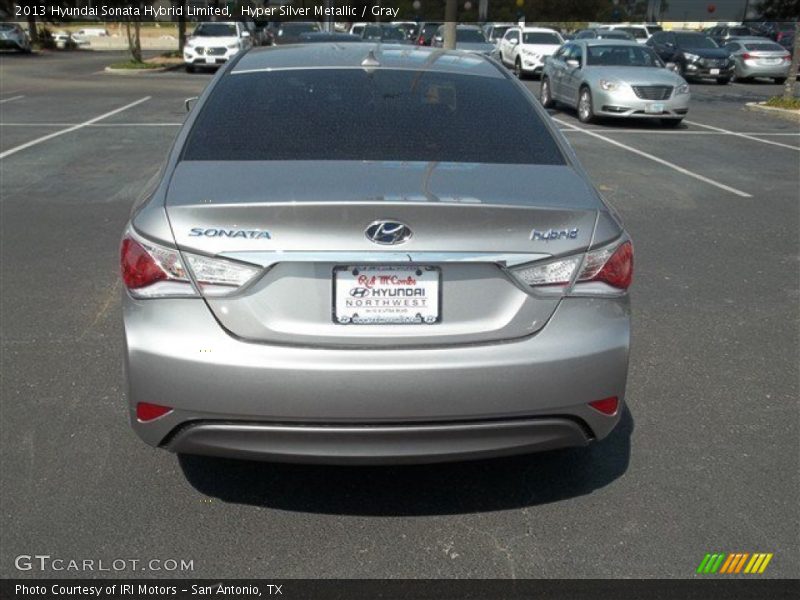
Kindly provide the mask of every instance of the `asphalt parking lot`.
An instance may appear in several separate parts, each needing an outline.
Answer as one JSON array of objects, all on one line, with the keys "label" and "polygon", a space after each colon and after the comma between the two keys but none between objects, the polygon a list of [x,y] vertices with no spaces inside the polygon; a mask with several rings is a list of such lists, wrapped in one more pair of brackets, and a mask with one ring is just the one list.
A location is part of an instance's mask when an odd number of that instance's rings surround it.
[{"label": "asphalt parking lot", "polygon": [[[102,67],[118,58],[110,53],[58,53],[28,56],[0,54],[0,245],[2,293],[2,390],[0,394],[0,446],[0,577],[41,576],[15,570],[16,555],[43,554],[69,559],[192,559],[192,572],[95,573],[101,575],[224,577],[692,577],[705,552],[769,552],[775,555],[764,577],[800,577],[798,358],[800,131],[798,123],[744,109],[744,103],[779,93],[773,84],[693,84],[691,110],[682,128],[668,131],[651,124],[580,124],[571,110],[552,112],[598,187],[622,216],[636,244],[636,275],[632,295],[634,332],[626,418],[612,437],[587,449],[473,463],[392,468],[357,468],[275,465],[177,456],[143,445],[129,427],[122,378],[122,331],[117,257],[120,234],[136,194],[158,168],[185,114],[183,100],[200,92],[211,75],[175,72],[126,76],[103,74]],[[81,576],[72,571],[46,575]]]}]

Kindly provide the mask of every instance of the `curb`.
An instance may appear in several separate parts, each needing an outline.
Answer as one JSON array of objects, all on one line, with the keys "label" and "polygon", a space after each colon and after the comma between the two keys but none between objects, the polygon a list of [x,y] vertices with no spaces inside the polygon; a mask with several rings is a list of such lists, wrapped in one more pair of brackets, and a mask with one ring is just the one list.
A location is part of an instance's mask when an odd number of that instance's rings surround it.
[{"label": "curb", "polygon": [[749,102],[745,104],[747,109],[769,113],[779,117],[797,121],[800,121],[800,110],[793,110],[767,106],[762,102]]},{"label": "curb", "polygon": [[119,75],[136,75],[146,73],[162,73],[177,70],[183,68],[183,63],[180,64],[168,65],[162,67],[139,69],[118,69],[108,66],[103,69],[107,73]]}]

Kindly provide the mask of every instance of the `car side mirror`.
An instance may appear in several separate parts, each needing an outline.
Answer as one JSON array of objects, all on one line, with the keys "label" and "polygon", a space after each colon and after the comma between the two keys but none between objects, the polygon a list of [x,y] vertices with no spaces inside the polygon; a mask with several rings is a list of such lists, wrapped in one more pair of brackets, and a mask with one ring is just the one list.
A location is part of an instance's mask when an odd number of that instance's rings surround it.
[{"label": "car side mirror", "polygon": [[673,62],[667,62],[665,66],[669,70],[673,72],[678,73],[679,69],[677,64]]},{"label": "car side mirror", "polygon": [[580,63],[578,60],[574,59],[570,59],[566,60],[567,67],[568,66],[572,68],[580,68]]},{"label": "car side mirror", "polygon": [[185,107],[187,112],[189,112],[199,97],[191,97],[185,99]]},{"label": "car side mirror", "polygon": [[512,45],[517,45],[519,42],[519,40],[515,39],[510,39],[509,42]]}]

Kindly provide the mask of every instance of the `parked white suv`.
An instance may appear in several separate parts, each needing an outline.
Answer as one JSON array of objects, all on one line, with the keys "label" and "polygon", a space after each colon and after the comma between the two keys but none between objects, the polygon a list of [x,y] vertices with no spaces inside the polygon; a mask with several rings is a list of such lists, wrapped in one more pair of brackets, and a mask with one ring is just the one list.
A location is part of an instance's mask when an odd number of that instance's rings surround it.
[{"label": "parked white suv", "polygon": [[224,63],[241,50],[251,47],[253,42],[246,25],[240,22],[200,22],[184,46],[184,60],[187,72],[194,72],[197,68],[217,66]]},{"label": "parked white suv", "polygon": [[555,30],[546,28],[524,27],[513,27],[507,31],[500,41],[498,46],[500,59],[503,64],[514,69],[515,74],[521,78],[530,75],[540,74],[543,68],[545,57],[553,55],[564,42],[562,36]]}]

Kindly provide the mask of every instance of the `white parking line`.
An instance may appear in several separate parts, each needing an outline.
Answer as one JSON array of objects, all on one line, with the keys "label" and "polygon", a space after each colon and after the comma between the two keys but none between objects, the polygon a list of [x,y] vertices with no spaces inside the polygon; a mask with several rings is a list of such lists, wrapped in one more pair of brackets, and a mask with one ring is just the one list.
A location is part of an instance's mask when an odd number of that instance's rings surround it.
[{"label": "white parking line", "polygon": [[0,100],[0,104],[17,100],[21,99],[25,97],[24,95],[20,95],[8,98],[7,98]]},{"label": "white parking line", "polygon": [[[85,126],[91,128],[98,128],[103,127],[107,128],[120,127],[179,127],[183,123],[95,123]],[[30,122],[28,123],[0,123],[0,127],[67,127],[81,125],[78,123],[66,123]]]},{"label": "white parking line", "polygon": [[581,128],[556,118],[554,118],[555,121],[576,131],[580,131],[587,135],[600,139],[608,143],[668,167],[678,172],[734,194],[741,197],[749,198],[753,196],[745,192],[721,183],[648,153],[637,149],[587,129]]},{"label": "white parking line", "polygon": [[94,118],[86,121],[35,139],[0,153],[0,160],[20,151],[62,135],[88,126],[140,104],[150,99],[152,96],[147,96],[138,100]]},{"label": "white parking line", "polygon": [[684,122],[692,125],[727,134],[759,142],[766,144],[773,145],[797,151],[800,151],[800,147],[782,143],[771,140],[767,140],[759,138],[747,133],[740,133],[713,126],[707,125],[692,121],[685,120]]},{"label": "white parking line", "polygon": [[[664,135],[698,135],[713,136],[736,135],[751,135],[781,137],[800,137],[800,132],[735,132],[731,133],[715,131],[672,130],[644,129],[633,129],[623,128],[605,129],[594,128],[586,130],[610,134],[619,133],[627,134],[632,133]],[[566,128],[560,128],[561,131],[577,131]]]}]

